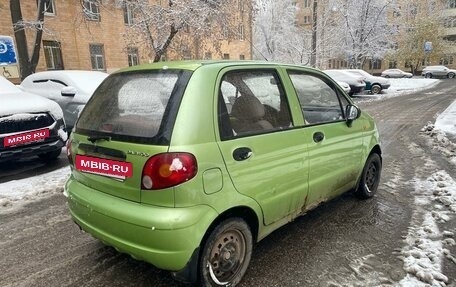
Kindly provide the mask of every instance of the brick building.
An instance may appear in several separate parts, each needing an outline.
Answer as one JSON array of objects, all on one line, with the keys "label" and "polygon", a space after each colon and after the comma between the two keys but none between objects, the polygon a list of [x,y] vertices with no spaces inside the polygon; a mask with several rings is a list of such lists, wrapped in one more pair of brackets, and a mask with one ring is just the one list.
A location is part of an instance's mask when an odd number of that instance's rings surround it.
[{"label": "brick building", "polygon": [[[98,6],[94,0],[51,0],[45,11],[44,28],[40,58],[36,71],[48,70],[67,69],[100,70],[110,72],[126,66],[151,62],[155,55],[143,46],[127,46],[122,36],[129,28],[133,16],[126,6],[115,5],[115,0],[101,0]],[[251,11],[250,6],[245,3],[250,1],[231,0],[232,14],[236,24],[230,29],[226,23],[219,23],[225,26],[218,29],[221,35],[213,35],[206,39],[193,39],[191,29],[178,33],[185,34],[178,41],[186,41],[186,45],[180,45],[186,49],[175,48],[166,54],[162,59],[176,60],[183,59],[223,59],[251,59]],[[0,4],[0,35],[14,37],[10,10],[8,3]],[[35,20],[37,16],[37,0],[21,0],[22,15],[24,20]],[[29,50],[33,43],[35,33],[31,30],[26,31]],[[198,45],[201,41],[206,42],[204,46]]]}]

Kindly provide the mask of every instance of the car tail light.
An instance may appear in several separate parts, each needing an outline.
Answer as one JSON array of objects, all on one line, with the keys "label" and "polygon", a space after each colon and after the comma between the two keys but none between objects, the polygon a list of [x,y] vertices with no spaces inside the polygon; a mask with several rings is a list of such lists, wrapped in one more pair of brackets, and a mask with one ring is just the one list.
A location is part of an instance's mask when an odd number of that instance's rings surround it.
[{"label": "car tail light", "polygon": [[71,148],[71,143],[72,143],[70,139],[68,139],[66,143],[66,152],[70,165],[73,165],[72,153]]},{"label": "car tail light", "polygon": [[143,169],[142,176],[142,181],[141,185],[142,189],[153,190],[161,189],[175,186],[185,182],[193,178],[197,172],[197,164],[196,159],[191,153],[162,153],[164,154],[159,154],[152,157],[147,161]]}]

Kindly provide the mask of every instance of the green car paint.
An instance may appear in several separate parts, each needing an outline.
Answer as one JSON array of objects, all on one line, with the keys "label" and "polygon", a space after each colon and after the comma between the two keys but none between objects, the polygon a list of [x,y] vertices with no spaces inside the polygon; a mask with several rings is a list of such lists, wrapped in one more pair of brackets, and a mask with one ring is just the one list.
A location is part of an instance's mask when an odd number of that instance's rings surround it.
[{"label": "green car paint", "polygon": [[[276,229],[321,203],[356,187],[369,154],[374,151],[380,153],[378,132],[372,118],[363,112],[355,119],[340,118],[326,123],[308,124],[298,98],[299,90],[293,84],[290,73],[299,72],[323,79],[347,105],[353,105],[352,101],[333,81],[320,71],[304,67],[252,61],[201,61],[165,62],[130,67],[112,74],[108,79],[159,72],[185,71],[189,77],[181,86],[182,94],[174,108],[166,110],[165,115],[173,115],[169,129],[163,133],[165,140],[157,139],[158,144],[148,142],[142,138],[106,137],[110,132],[103,131],[93,135],[84,123],[98,120],[88,116],[91,106],[97,106],[96,99],[104,88],[98,89],[83,111],[69,142],[69,158],[72,163],[72,174],[65,187],[72,218],[80,227],[105,243],[160,268],[176,272],[194,272],[207,237],[223,219],[234,217],[244,218],[249,225],[255,240],[260,240]],[[222,80],[233,84],[244,75],[258,75],[273,75],[270,83],[288,103],[289,123],[263,132],[248,134],[237,134],[227,129],[228,137],[222,134],[220,111]],[[143,169],[149,159],[158,154],[183,152],[193,155],[197,163],[197,172],[192,178],[174,186],[156,190],[145,190]],[[133,170],[132,176],[120,179],[104,174],[83,171],[75,166],[76,154],[131,163]],[[234,153],[243,149],[248,151],[241,160],[235,158]],[[229,89],[235,95],[246,91]],[[194,282],[197,274],[185,276]]]}]

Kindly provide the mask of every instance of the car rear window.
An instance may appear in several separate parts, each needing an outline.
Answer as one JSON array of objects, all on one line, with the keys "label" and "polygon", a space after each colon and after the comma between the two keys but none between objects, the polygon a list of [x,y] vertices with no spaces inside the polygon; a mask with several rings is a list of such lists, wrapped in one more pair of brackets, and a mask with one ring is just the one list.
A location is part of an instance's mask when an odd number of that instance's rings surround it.
[{"label": "car rear window", "polygon": [[82,112],[76,125],[76,132],[90,136],[109,136],[111,139],[132,142],[159,144],[165,145],[169,144],[171,133],[178,107],[186,86],[191,75],[191,71],[177,70],[154,70],[150,71],[129,72],[114,74],[108,77],[94,93]]}]

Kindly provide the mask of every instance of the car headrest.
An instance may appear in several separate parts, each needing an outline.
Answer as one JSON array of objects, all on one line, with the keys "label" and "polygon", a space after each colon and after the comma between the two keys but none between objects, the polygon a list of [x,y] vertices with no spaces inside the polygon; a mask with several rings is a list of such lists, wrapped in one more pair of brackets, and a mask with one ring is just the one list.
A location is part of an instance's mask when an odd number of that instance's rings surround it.
[{"label": "car headrest", "polygon": [[232,107],[231,115],[240,120],[247,120],[256,121],[260,119],[265,115],[265,111],[264,107],[261,103],[256,97],[252,96],[242,96],[237,98]]}]

